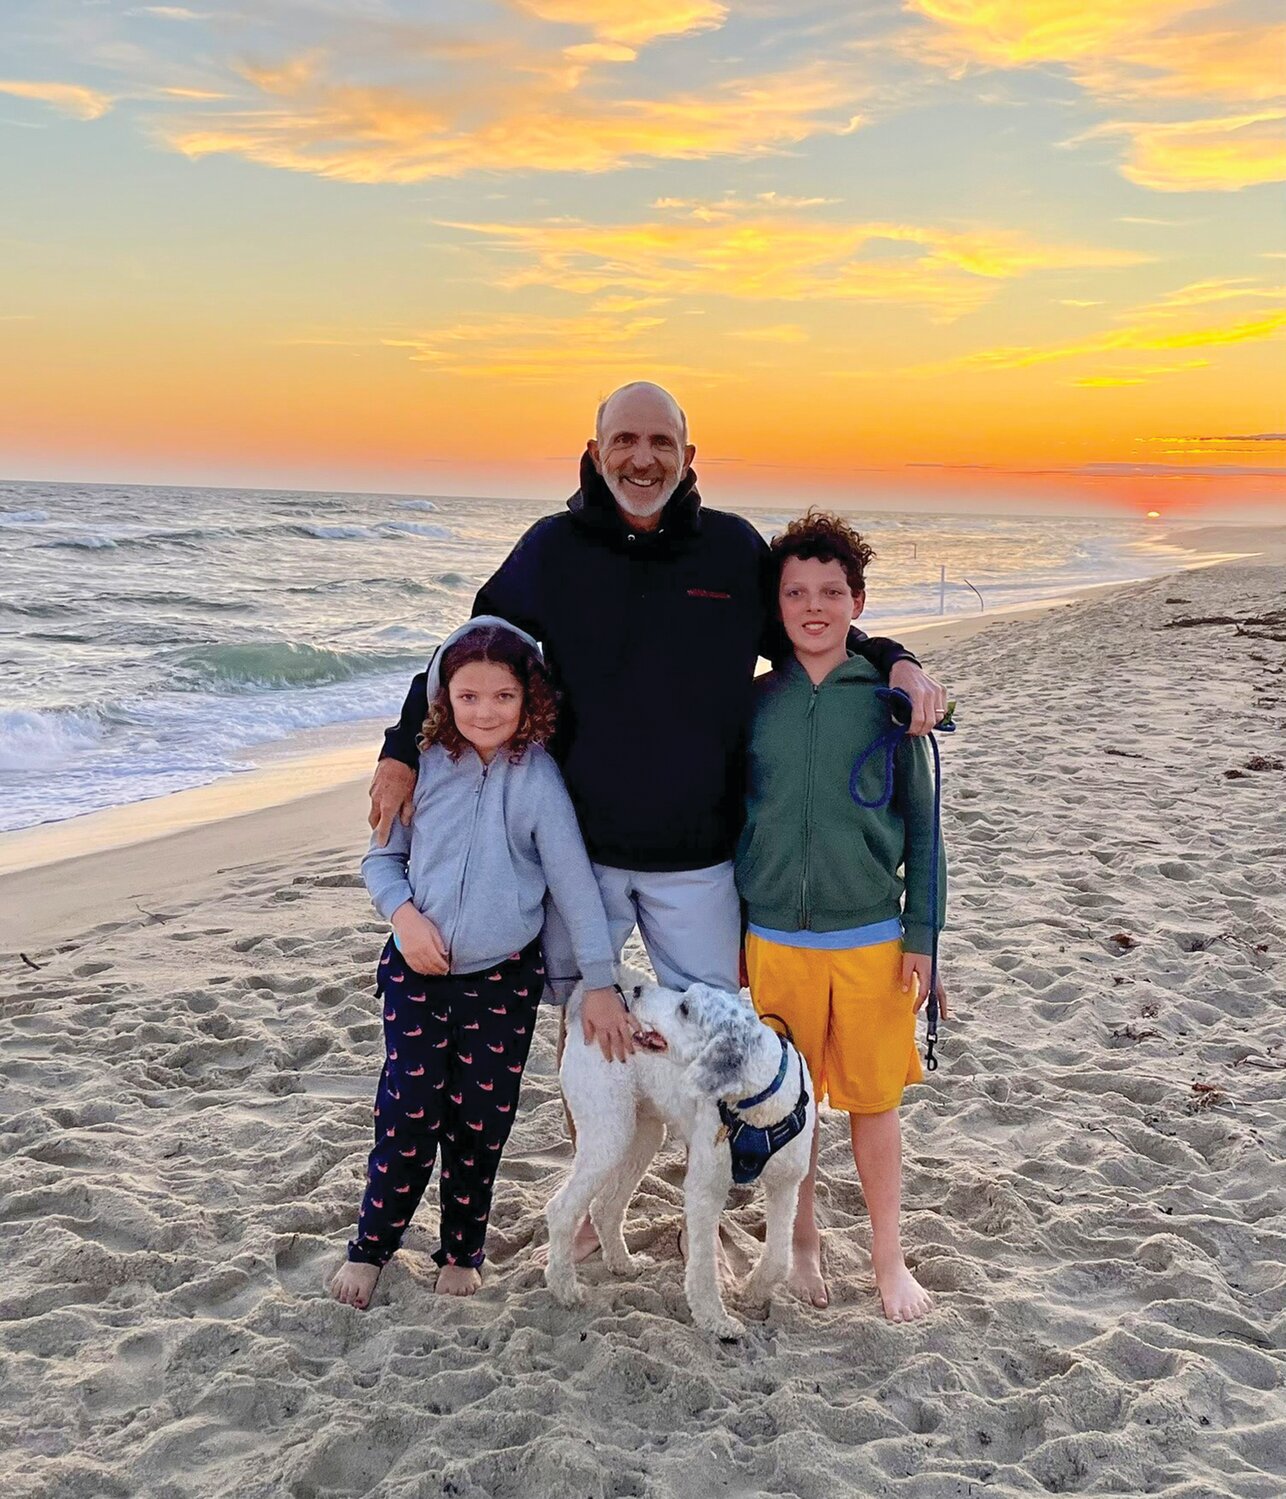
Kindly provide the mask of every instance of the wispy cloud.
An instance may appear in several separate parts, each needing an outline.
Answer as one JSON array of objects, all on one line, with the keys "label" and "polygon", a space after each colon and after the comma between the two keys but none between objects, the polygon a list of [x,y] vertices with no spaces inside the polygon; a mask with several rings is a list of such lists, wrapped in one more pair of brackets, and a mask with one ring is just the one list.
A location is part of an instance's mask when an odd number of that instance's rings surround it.
[{"label": "wispy cloud", "polygon": [[1282,478],[1282,470],[1244,465],[1203,464],[1177,465],[1153,463],[1103,462],[1082,465],[1067,472],[1090,477],[1135,477],[1166,478],[1179,480],[1212,477]]},{"label": "wispy cloud", "polygon": [[1167,364],[1127,367],[1113,374],[1082,377],[1071,382],[1075,386],[1087,388],[1111,388],[1147,384],[1159,377],[1210,367],[1210,360],[1196,359]]},{"label": "wispy cloud", "polygon": [[790,214],[767,216],[751,214],[738,218],[658,220],[635,224],[597,225],[578,221],[528,224],[457,223],[446,226],[481,236],[522,257],[517,268],[500,273],[503,284],[512,289],[542,285],[581,295],[708,296],[765,302],[845,301],[912,305],[946,320],[975,309],[990,297],[993,284],[1050,269],[1125,267],[1145,263],[1149,257],[1108,248],[1047,244],[1004,230],[963,231],[906,223],[849,222]]},{"label": "wispy cloud", "polygon": [[159,94],[167,98],[197,102],[210,102],[223,100],[230,97],[224,92],[214,90],[168,85],[158,88]]},{"label": "wispy cloud", "polygon": [[791,211],[838,204],[842,200],[831,197],[806,197],[785,195],[772,191],[764,191],[748,199],[730,192],[715,200],[674,197],[664,197],[654,200],[651,206],[658,210],[687,212],[694,219],[704,222],[729,221],[743,216],[748,212]]},{"label": "wispy cloud", "polygon": [[512,4],[542,20],[586,28],[605,41],[638,47],[658,38],[720,28],[728,16],[728,6],[715,0],[509,0]]},{"label": "wispy cloud", "polygon": [[110,110],[114,101],[110,95],[81,85],[56,82],[24,80],[0,80],[0,93],[44,103],[74,118],[89,121],[100,118]]},{"label": "wispy cloud", "polygon": [[1212,444],[1286,443],[1286,433],[1257,433],[1251,434],[1185,436],[1177,438],[1153,439],[1157,441],[1176,441]]},{"label": "wispy cloud", "polygon": [[1121,172],[1131,181],[1159,191],[1228,191],[1286,179],[1286,109],[1259,112],[1171,122],[1145,121],[1114,121],[1103,124],[1077,137],[1080,141],[1107,136],[1124,136],[1130,144]]},{"label": "wispy cloud", "polygon": [[1167,291],[1149,305],[1147,310],[1155,313],[1238,300],[1249,300],[1275,302],[1286,300],[1286,285],[1265,283],[1252,277],[1224,277],[1201,280]]},{"label": "wispy cloud", "polygon": [[591,42],[571,45],[564,49],[563,55],[574,63],[589,65],[596,62],[611,63],[623,63],[633,61],[638,55],[634,48],[619,43],[609,42]]},{"label": "wispy cloud", "polygon": [[[1105,100],[1134,103],[1215,99],[1243,103],[1263,103],[1281,97],[1285,89],[1281,56],[1286,46],[1286,22],[1266,22],[1247,17],[1235,25],[1220,24],[1210,16],[1211,4],[1207,1],[1196,16],[1180,24],[1147,29],[1115,46],[1108,45],[1076,64],[1077,81]],[[1127,19],[1144,8],[1131,4],[1118,6],[1120,15]]]},{"label": "wispy cloud", "polygon": [[[1121,117],[1077,139],[1082,142],[1100,134],[1122,134],[1131,144],[1121,170],[1132,182],[1161,191],[1233,190],[1286,176],[1286,150],[1282,145],[1281,116],[1268,107],[1286,97],[1281,58],[1286,44],[1286,22],[1239,16],[1236,25],[1212,13],[1211,0],[937,0],[910,0],[909,8],[934,24],[898,41],[903,51],[958,72],[973,67],[1062,67],[1077,84]],[[1185,106],[1184,119],[1128,118],[1130,110],[1168,105]],[[1204,105],[1204,114],[1191,119],[1193,105]]]},{"label": "wispy cloud", "polygon": [[648,160],[695,160],[722,155],[753,156],[774,153],[820,133],[841,133],[853,128],[852,85],[821,65],[712,84],[706,89],[659,98],[603,97],[568,87],[568,78],[534,67],[526,76],[496,72],[467,86],[412,91],[387,85],[352,85],[329,80],[321,57],[309,53],[272,67],[246,66],[242,72],[268,106],[236,111],[213,111],[163,125],[163,138],[175,149],[194,159],[213,154],[235,154],[260,164],[352,182],[410,183],[477,172],[563,171],[597,173]]},{"label": "wispy cloud", "polygon": [[518,316],[487,319],[466,319],[443,327],[380,339],[384,347],[405,350],[410,360],[432,373],[472,379],[543,382],[598,369],[603,380],[636,378],[640,369],[657,376],[727,380],[728,372],[703,369],[661,356],[657,350],[664,345],[657,335],[665,320],[654,316],[622,317],[614,314],[589,313],[567,317]]},{"label": "wispy cloud", "polygon": [[1116,0],[911,0],[907,8],[937,23],[943,30],[926,38],[926,49],[960,64],[975,62],[1004,67],[1098,57],[1161,26],[1207,6],[1211,0],[1132,0],[1128,5]]},{"label": "wispy cloud", "polygon": [[[1216,464],[1191,464],[1181,465],[1150,462],[1120,462],[1104,461],[1071,465],[1027,466],[993,463],[910,462],[903,466],[913,469],[937,469],[949,471],[976,471],[1032,478],[1059,476],[1105,479],[1142,477],[1179,480],[1227,477],[1281,478],[1282,471],[1274,468]],[[1173,439],[1137,439],[1141,441],[1167,442]]]},{"label": "wispy cloud", "polygon": [[147,15],[161,19],[185,22],[197,22],[211,19],[212,12],[197,12],[186,7],[161,5],[137,6],[126,13],[132,15]]},{"label": "wispy cloud", "polygon": [[911,0],[907,8],[935,23],[934,28],[917,33],[914,45],[921,56],[958,69],[974,66],[1009,68],[1062,65],[1079,85],[1117,106],[1142,100],[1219,98],[1246,102],[1278,97],[1282,91],[1280,52],[1286,29],[1280,21],[1246,16],[1233,25],[1210,16],[1215,0],[1003,0]]},{"label": "wispy cloud", "polygon": [[1030,367],[1077,357],[1119,352],[1166,351],[1234,344],[1273,338],[1286,326],[1286,310],[1228,325],[1178,331],[1155,325],[1140,325],[1107,333],[1085,340],[1046,346],[1012,346],[978,351],[920,369],[919,373],[939,373],[958,369],[1005,370]]}]

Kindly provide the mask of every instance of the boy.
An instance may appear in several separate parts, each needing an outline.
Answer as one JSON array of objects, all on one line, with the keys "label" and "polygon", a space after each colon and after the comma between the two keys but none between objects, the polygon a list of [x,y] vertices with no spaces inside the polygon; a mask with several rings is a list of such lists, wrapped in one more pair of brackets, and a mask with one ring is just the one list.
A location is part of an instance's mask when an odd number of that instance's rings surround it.
[{"label": "boy", "polygon": [[[932,1303],[905,1263],[900,1237],[901,1143],[898,1108],[904,1086],[923,1078],[915,1044],[915,1018],[929,990],[933,930],[944,922],[946,874],[940,852],[937,911],[930,911],[933,787],[927,745],[907,738],[897,750],[893,793],[885,807],[862,809],[849,794],[849,774],[858,755],[891,726],[888,703],[876,695],[883,679],[865,660],[846,651],[847,631],[865,605],[865,569],[874,553],[860,535],[836,516],[810,511],[772,541],[781,619],[795,653],[782,666],[757,681],[748,759],[747,821],[737,851],[735,878],[747,908],[746,967],[756,1009],[785,1019],[809,1065],[817,1095],[850,1114],[852,1149],[871,1219],[873,1269],[886,1318],[897,1323],[923,1317]],[[801,1191],[794,1233],[792,1286],[816,1307],[828,1304],[815,1212],[816,1138],[809,1175]],[[864,801],[878,801],[885,774],[885,756],[872,754],[858,786]]]}]

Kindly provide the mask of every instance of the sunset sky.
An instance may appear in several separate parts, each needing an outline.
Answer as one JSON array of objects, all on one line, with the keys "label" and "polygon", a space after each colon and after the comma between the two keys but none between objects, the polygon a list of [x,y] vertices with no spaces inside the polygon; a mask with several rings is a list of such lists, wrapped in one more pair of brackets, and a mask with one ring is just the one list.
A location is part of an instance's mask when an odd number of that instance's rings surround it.
[{"label": "sunset sky", "polygon": [[819,499],[876,505],[1265,515],[1286,508],[1286,249],[1279,183],[1286,178],[1286,24],[1277,5],[1147,0],[357,0],[132,5],[119,0],[8,0],[0,52],[0,339],[0,477],[565,496],[598,399],[625,379],[656,378],[688,409],[704,494],[713,502]]}]

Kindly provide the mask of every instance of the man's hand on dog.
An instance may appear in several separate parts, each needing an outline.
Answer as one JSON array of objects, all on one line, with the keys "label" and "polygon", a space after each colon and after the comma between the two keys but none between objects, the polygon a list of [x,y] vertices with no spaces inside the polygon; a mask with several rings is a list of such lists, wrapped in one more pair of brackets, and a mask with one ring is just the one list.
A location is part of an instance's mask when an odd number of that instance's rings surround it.
[{"label": "man's hand on dog", "polygon": [[635,1050],[634,1023],[623,1001],[613,988],[588,989],[584,996],[581,1013],[583,1036],[586,1045],[598,1044],[606,1061],[625,1061]]},{"label": "man's hand on dog", "polygon": [[371,803],[368,819],[369,826],[376,831],[377,843],[382,847],[386,846],[395,818],[399,818],[404,825],[410,826],[413,809],[413,800],[417,777],[416,770],[394,759],[386,758],[379,761],[369,788]]},{"label": "man's hand on dog", "polygon": [[[902,960],[902,988],[904,993],[909,993],[914,985],[916,992],[915,1013],[919,1013],[927,999],[933,961],[929,955],[904,953]],[[939,974],[937,989],[940,1016],[944,1021],[950,1018],[947,993]]]},{"label": "man's hand on dog", "polygon": [[919,665],[906,659],[899,659],[891,668],[889,676],[890,686],[904,692],[912,704],[912,717],[907,731],[913,736],[928,734],[945,715],[948,701],[945,688],[923,670]]},{"label": "man's hand on dog", "polygon": [[391,924],[396,935],[398,948],[405,960],[416,973],[434,976],[445,975],[449,970],[449,956],[440,931],[430,918],[424,915],[408,900],[394,912]]}]

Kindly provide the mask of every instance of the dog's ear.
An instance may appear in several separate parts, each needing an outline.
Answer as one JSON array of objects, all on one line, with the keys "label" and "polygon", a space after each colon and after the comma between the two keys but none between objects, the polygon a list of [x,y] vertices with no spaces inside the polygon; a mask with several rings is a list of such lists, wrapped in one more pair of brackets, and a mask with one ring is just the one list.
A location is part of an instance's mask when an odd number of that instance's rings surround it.
[{"label": "dog's ear", "polygon": [[690,1071],[697,1091],[716,1098],[724,1096],[733,1089],[741,1075],[746,1055],[743,1038],[735,1033],[720,1031],[711,1038],[692,1063]]}]

